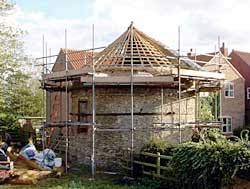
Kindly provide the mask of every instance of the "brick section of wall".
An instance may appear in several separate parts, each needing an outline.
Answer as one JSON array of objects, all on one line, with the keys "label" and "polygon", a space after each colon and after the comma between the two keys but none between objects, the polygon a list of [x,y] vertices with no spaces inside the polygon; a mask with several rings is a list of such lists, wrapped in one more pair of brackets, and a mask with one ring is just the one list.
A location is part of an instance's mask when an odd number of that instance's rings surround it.
[{"label": "brick section of wall", "polygon": [[234,86],[234,98],[226,98],[224,94],[224,89],[221,90],[221,103],[222,115],[225,116],[232,116],[232,123],[233,129],[244,126],[245,122],[245,100],[244,79],[238,74],[233,70],[232,66],[229,65],[229,63],[225,62],[225,66],[224,64],[221,69],[224,74],[225,72],[225,77],[227,81],[229,81],[233,82]]},{"label": "brick section of wall", "polygon": [[[47,109],[47,121],[50,122],[66,121],[66,99],[65,92],[48,92],[46,93]],[[71,93],[69,91],[69,108],[71,104],[71,99],[70,97]]]},{"label": "brick section of wall", "polygon": [[[55,64],[53,65],[52,72],[56,72],[63,71],[66,69],[66,64],[65,66],[66,58],[65,53],[61,50],[60,49],[59,55],[57,57]],[[68,70],[70,70],[75,69],[72,66],[72,65],[68,60]],[[68,53],[70,53],[69,51]]]},{"label": "brick section of wall", "polygon": [[[238,70],[245,79],[245,89],[244,93],[246,97],[246,92],[246,91],[249,86],[250,88],[250,67],[247,62],[246,62],[242,59],[240,57],[237,52],[232,51],[230,55],[229,55],[231,59],[230,61],[234,68]],[[245,101],[246,117],[245,115],[246,120],[246,124],[250,124],[250,100],[249,100],[246,98],[245,97]]]},{"label": "brick section of wall", "polygon": [[[232,130],[236,128],[241,127],[245,124],[245,96],[244,87],[245,83],[243,78],[235,71],[233,67],[225,58],[221,57],[215,57],[210,60],[210,62],[219,63],[224,65],[220,67],[221,72],[225,74],[225,79],[226,81],[230,81],[234,83],[234,98],[225,98],[224,93],[224,88],[221,89],[221,112],[222,116],[231,116],[232,118]],[[208,64],[207,65],[203,67],[207,70],[214,71],[219,70],[219,66],[218,65],[212,66]]]}]

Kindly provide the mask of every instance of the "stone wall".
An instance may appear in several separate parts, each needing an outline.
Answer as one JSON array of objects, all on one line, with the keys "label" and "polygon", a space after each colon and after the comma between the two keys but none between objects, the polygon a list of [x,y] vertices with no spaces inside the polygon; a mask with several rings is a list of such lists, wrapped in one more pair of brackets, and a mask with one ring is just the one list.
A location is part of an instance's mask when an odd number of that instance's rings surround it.
[{"label": "stone wall", "polygon": [[[178,97],[176,89],[163,88],[163,106],[161,106],[161,88],[153,87],[134,87],[134,114],[134,127],[136,128],[134,136],[134,145],[136,150],[138,151],[146,141],[153,137],[163,137],[168,141],[174,143],[179,142],[179,133],[176,131],[168,131],[154,132],[147,128],[160,126],[161,121],[168,123],[178,123],[179,102],[176,100]],[[96,88],[96,123],[101,125],[97,128],[121,128],[126,129],[131,128],[131,104],[130,87],[122,87],[116,88]],[[113,159],[108,156],[114,156],[122,151],[123,148],[127,148],[131,146],[131,133],[128,129],[127,131],[97,131],[95,143],[96,145],[96,159],[98,167],[111,167]],[[70,138],[69,153],[72,160],[83,163],[90,163],[92,144],[91,136],[92,136],[91,126],[90,125],[88,131],[80,132],[78,128],[71,127],[69,132]],[[85,88],[81,90],[73,91],[71,96],[72,100],[72,106],[69,108],[71,113],[78,113],[78,100],[87,101],[87,108],[86,112],[90,114],[92,113],[92,92],[91,88]],[[195,98],[186,94],[181,102],[181,122],[194,121],[195,119]],[[191,134],[190,129],[182,133],[184,140],[190,139]],[[76,121],[77,117],[71,116],[72,121]],[[126,115],[112,115],[113,113],[121,113]],[[88,120],[92,123],[91,115],[90,115]],[[161,108],[163,111],[163,117],[161,114]],[[102,115],[104,114],[111,114],[111,115]]]}]

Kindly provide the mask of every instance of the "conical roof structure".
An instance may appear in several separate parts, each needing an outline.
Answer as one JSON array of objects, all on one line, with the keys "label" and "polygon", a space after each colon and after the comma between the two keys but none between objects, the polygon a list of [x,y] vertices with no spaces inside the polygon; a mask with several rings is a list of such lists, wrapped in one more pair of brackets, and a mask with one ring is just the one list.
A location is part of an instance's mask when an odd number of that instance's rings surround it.
[{"label": "conical roof structure", "polygon": [[[161,43],[157,41],[140,31],[134,27],[132,22],[126,31],[117,39],[97,55],[95,62],[95,66],[102,65],[131,65],[131,62],[135,65],[149,65],[153,66],[157,65],[174,64],[178,64],[177,59],[169,57],[175,57],[178,55],[175,51],[167,49]],[[185,65],[191,67],[195,65],[189,65],[190,62]],[[131,59],[133,56],[132,61]]]}]

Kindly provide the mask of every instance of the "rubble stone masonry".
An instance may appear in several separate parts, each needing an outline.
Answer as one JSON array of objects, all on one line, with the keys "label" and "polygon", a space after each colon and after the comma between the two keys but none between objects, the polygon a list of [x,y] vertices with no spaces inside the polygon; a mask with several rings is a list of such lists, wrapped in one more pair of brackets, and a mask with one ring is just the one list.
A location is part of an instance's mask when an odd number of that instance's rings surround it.
[{"label": "rubble stone masonry", "polygon": [[[96,145],[96,157],[97,167],[112,167],[113,163],[112,160],[121,153],[124,148],[129,148],[131,145],[131,131],[129,130],[131,127],[131,104],[130,87],[114,87],[104,88],[96,88],[96,123],[99,124],[97,128],[110,128],[125,129],[122,131],[97,131],[95,143]],[[153,130],[149,128],[161,126],[161,121],[164,123],[178,123],[179,102],[177,101],[178,95],[176,89],[163,88],[163,106],[161,106],[161,87],[134,87],[134,127],[136,128],[134,133],[134,145],[137,152],[140,149],[144,143],[153,137],[163,137],[167,142],[176,143],[179,141],[179,134],[177,130],[171,131]],[[71,161],[89,164],[91,160],[92,146],[92,135],[91,126],[82,131],[75,127],[70,127],[69,132],[70,137],[69,152]],[[92,88],[84,88],[80,90],[73,91],[70,96],[71,100],[70,107],[70,112],[74,114],[70,117],[72,121],[77,121],[77,116],[72,116],[78,113],[78,101],[87,101],[87,120],[92,123]],[[187,95],[182,95],[181,106],[181,122],[195,121],[195,97]],[[182,134],[183,140],[190,139],[191,133],[191,129],[186,129]],[[163,110],[163,115],[162,117],[161,110]]]}]

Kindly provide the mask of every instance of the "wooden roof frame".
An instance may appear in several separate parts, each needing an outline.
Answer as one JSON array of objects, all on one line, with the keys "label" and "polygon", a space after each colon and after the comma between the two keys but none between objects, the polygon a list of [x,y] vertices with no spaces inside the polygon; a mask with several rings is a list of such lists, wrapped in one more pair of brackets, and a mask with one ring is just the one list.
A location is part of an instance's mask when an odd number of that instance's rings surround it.
[{"label": "wooden roof frame", "polygon": [[[150,65],[153,67],[156,65],[160,66],[161,65],[177,65],[178,63],[177,58],[172,58],[178,56],[178,53],[166,47],[161,43],[150,37],[133,26],[133,22],[125,32],[107,47],[102,51],[95,56],[94,64],[96,68],[101,67],[101,65],[131,65],[131,56],[133,56],[133,64],[142,66],[146,65]],[[181,60],[182,66],[184,68],[196,69],[200,66],[192,60],[186,59],[188,60]],[[133,53],[130,53],[132,49]],[[131,42],[133,43],[131,46]]]},{"label": "wooden roof frame", "polygon": [[[101,78],[110,82],[116,82],[119,76],[119,81],[127,82],[127,78],[130,77],[131,67],[131,58],[133,58],[133,72],[142,71],[149,73],[158,78],[159,80],[145,77],[143,78],[150,83],[158,83],[170,77],[176,78],[178,75],[178,69],[177,67],[178,63],[177,52],[174,51],[167,48],[159,42],[148,36],[134,27],[132,22],[127,30],[117,39],[102,51],[92,57],[94,65],[94,69],[91,64],[92,63],[87,64],[83,67],[78,69],[72,70],[55,72],[50,74],[45,74],[42,79],[56,81],[65,80],[66,75],[68,79],[77,77],[79,78],[94,74],[95,73],[104,73],[109,75]],[[224,80],[225,76],[223,73],[204,71],[193,60],[189,59],[185,60],[181,59],[180,75],[182,78],[186,78],[194,80]],[[125,72],[130,75],[122,76],[116,75],[117,72]],[[131,48],[130,42],[134,42]],[[94,82],[98,83],[98,79]],[[133,53],[130,52],[132,48]],[[100,78],[100,83],[102,82]]]}]

